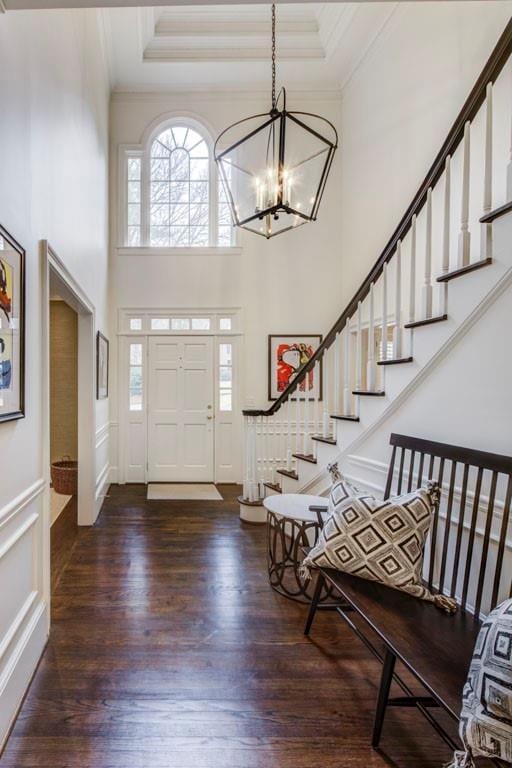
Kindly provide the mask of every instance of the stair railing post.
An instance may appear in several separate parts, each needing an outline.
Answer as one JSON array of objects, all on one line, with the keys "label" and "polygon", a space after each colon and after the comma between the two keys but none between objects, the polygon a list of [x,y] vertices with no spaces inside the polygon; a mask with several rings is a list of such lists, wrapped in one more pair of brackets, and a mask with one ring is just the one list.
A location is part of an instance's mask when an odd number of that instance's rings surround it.
[{"label": "stair railing post", "polygon": [[432,190],[430,187],[427,194],[426,213],[425,250],[424,281],[422,292],[422,316],[425,320],[433,316],[432,286]]},{"label": "stair railing post", "polygon": [[329,409],[329,398],[330,394],[329,390],[330,378],[330,369],[329,350],[326,350],[323,355],[323,397],[322,420],[322,433],[323,437],[327,437],[328,435]]},{"label": "stair railing post", "polygon": [[303,445],[303,455],[308,455],[309,451],[309,386],[309,375],[307,375],[305,380],[304,403],[304,422]]},{"label": "stair railing post", "polygon": [[402,280],[401,273],[402,269],[401,246],[401,240],[398,240],[395,256],[395,308],[394,312],[395,322],[393,337],[393,355],[396,360],[402,357],[402,320],[401,316],[402,286]]},{"label": "stair railing post", "polygon": [[334,388],[332,408],[332,413],[337,414],[339,413],[340,403],[339,404],[340,382],[340,334],[337,332],[334,343]]},{"label": "stair railing post", "polygon": [[462,268],[470,263],[470,252],[471,240],[469,228],[469,209],[470,187],[470,122],[467,121],[464,129],[463,148],[462,187],[461,210],[461,230],[459,235],[458,254],[458,268]]},{"label": "stair railing post", "polygon": [[369,299],[369,315],[368,338],[367,363],[367,388],[370,392],[375,390],[375,340],[374,317],[374,283],[372,282],[370,286]]},{"label": "stair railing post", "polygon": [[[492,173],[493,141],[492,133],[493,129],[492,85],[492,83],[488,83],[486,91],[485,111],[486,109],[485,123],[484,173],[483,215],[490,214],[492,207]],[[487,259],[492,257],[492,224],[484,222],[481,226],[481,259]]]}]

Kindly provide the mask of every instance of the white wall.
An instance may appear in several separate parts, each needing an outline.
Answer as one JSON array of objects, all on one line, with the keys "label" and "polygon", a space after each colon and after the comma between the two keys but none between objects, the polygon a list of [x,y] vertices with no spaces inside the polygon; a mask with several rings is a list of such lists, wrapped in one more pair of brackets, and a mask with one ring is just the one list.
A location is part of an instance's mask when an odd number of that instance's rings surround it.
[{"label": "white wall", "polygon": [[[0,222],[26,249],[27,296],[26,419],[0,425],[0,699],[0,745],[4,738],[46,639],[48,628],[48,556],[49,521],[43,513],[41,337],[41,307],[40,240],[47,238],[94,306],[97,328],[106,329],[108,248],[107,243],[108,93],[96,11],[53,11],[45,12],[14,12],[0,15],[0,102],[3,108],[0,123]],[[96,428],[101,430],[108,421],[108,401],[97,403]]]},{"label": "white wall", "polygon": [[[267,241],[256,235],[240,231],[241,252],[210,255],[174,253],[145,256],[117,252],[117,169],[119,144],[139,144],[145,131],[152,122],[169,113],[193,116],[203,122],[214,136],[229,124],[245,116],[269,110],[268,100],[261,95],[250,97],[239,94],[175,93],[171,94],[114,94],[111,107],[111,162],[112,310],[121,307],[242,307],[245,334],[242,373],[245,383],[241,401],[247,405],[261,406],[267,404],[267,335],[271,333],[323,333],[333,324],[338,312],[342,280],[339,248],[337,244],[340,178],[340,162],[335,159],[317,222]],[[339,95],[307,94],[289,99],[290,106],[318,113],[339,124]],[[114,421],[119,418],[115,406],[111,415]],[[117,463],[113,452],[112,464]]]},{"label": "white wall", "polygon": [[486,61],[512,13],[512,2],[410,2],[399,3],[377,39],[343,90],[341,127],[342,149],[341,198],[339,240],[343,279],[341,300],[347,301],[353,294],[386,244],[418,188]]}]

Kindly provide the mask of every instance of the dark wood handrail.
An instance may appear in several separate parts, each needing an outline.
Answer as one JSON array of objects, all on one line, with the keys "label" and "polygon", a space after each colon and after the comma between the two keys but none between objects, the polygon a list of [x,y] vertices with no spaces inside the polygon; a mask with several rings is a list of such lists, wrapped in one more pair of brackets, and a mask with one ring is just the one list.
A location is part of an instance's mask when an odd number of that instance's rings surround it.
[{"label": "dark wood handrail", "polygon": [[372,268],[346,307],[313,355],[279,397],[268,409],[244,409],[243,414],[247,416],[270,416],[277,412],[335,340],[336,336],[345,326],[357,309],[358,303],[367,297],[371,284],[377,280],[381,274],[384,266],[392,258],[399,240],[403,240],[411,226],[413,216],[418,214],[426,202],[428,189],[434,186],[440,178],[444,170],[447,157],[453,155],[463,138],[465,124],[474,119],[485,99],[487,84],[495,82],[512,52],[512,17],[505,28],[461,110],[450,130],[447,137],[426,176],[390,239]]}]

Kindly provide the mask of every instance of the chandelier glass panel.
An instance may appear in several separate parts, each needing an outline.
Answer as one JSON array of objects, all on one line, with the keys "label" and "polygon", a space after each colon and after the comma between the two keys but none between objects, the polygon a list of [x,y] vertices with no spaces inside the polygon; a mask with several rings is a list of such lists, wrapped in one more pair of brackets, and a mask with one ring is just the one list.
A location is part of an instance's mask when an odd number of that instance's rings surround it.
[{"label": "chandelier glass panel", "polygon": [[327,119],[311,113],[287,110],[285,88],[276,96],[275,53],[275,5],[272,5],[272,105],[269,112],[245,118],[224,130],[217,139],[215,146],[215,157],[235,226],[244,228],[268,238],[316,219],[323,193],[338,141],[336,129]]}]

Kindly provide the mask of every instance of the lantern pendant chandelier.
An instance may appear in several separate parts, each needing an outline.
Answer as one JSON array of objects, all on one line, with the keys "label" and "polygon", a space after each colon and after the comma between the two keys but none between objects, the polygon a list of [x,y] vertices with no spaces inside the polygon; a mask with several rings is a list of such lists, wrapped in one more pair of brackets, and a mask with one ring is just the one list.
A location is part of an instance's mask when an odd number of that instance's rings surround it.
[{"label": "lantern pendant chandelier", "polygon": [[219,136],[215,144],[214,153],[225,195],[230,208],[234,225],[269,238],[316,219],[323,193],[338,141],[336,129],[328,120],[312,113],[286,110],[286,92],[283,87],[276,98],[276,19],[275,4],[272,4],[272,104],[270,112],[247,117],[226,128]]}]

